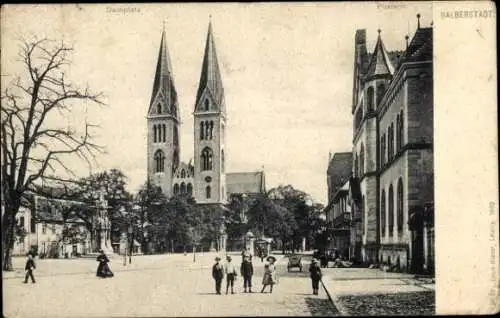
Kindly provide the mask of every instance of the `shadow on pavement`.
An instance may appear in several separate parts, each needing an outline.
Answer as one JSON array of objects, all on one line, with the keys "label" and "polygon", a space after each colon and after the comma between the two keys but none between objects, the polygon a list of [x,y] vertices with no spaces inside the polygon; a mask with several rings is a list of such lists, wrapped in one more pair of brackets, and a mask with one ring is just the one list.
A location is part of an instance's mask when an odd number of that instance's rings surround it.
[{"label": "shadow on pavement", "polygon": [[325,316],[340,315],[340,313],[334,305],[328,299],[324,299],[312,297],[306,297],[305,300],[309,310],[313,316]]}]

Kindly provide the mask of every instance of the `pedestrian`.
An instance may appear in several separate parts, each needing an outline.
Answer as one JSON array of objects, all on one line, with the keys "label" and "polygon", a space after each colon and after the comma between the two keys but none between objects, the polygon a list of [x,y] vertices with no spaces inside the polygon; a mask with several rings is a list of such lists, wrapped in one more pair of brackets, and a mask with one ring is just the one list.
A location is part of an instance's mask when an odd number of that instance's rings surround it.
[{"label": "pedestrian", "polygon": [[109,259],[108,258],[105,254],[103,250],[100,250],[99,253],[100,253],[96,260],[100,263],[99,264],[96,272],[96,276],[102,278],[113,277],[114,275],[111,271],[108,264],[109,263]]},{"label": "pedestrian", "polygon": [[243,277],[244,285],[244,293],[246,293],[248,287],[248,292],[252,294],[252,286],[253,266],[251,258],[252,257],[245,256],[241,264],[241,269],[240,269],[242,277]]},{"label": "pedestrian", "polygon": [[262,283],[263,285],[261,292],[262,293],[264,293],[266,286],[270,285],[270,293],[272,293],[273,289],[273,285],[276,284],[276,269],[274,264],[276,260],[277,259],[273,256],[269,256],[266,260],[270,263],[265,265],[265,267],[263,279]]},{"label": "pedestrian", "polygon": [[28,283],[28,279],[30,276],[32,283],[36,283],[35,280],[33,273],[33,272],[36,268],[32,253],[28,253],[25,268],[26,273],[24,283],[26,284]]},{"label": "pedestrian", "polygon": [[234,294],[234,282],[236,278],[237,274],[236,269],[233,264],[232,262],[231,264],[232,259],[231,256],[227,255],[226,258],[227,261],[225,265],[226,285],[226,295],[228,294],[229,288],[230,286],[231,288],[231,294]]},{"label": "pedestrian", "polygon": [[221,286],[224,275],[224,271],[223,267],[220,263],[221,258],[217,256],[215,259],[215,263],[212,268],[212,276],[215,281],[216,294],[221,296]]},{"label": "pedestrian", "polygon": [[311,262],[310,269],[309,267],[310,276],[312,283],[313,293],[314,295],[318,295],[319,285],[320,279],[321,281],[322,275],[321,268],[320,268],[318,260],[313,258]]}]

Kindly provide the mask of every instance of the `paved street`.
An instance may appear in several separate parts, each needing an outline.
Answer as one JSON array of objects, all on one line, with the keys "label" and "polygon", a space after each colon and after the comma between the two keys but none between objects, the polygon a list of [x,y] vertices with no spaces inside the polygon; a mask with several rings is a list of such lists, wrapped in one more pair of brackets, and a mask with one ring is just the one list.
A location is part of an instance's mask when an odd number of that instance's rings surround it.
[{"label": "paved street", "polygon": [[[255,271],[254,284],[256,293],[244,294],[242,288],[242,278],[238,277],[235,295],[215,295],[211,271],[211,267],[215,253],[197,254],[197,261],[193,264],[192,253],[185,256],[181,254],[150,256],[138,256],[133,259],[131,265],[123,266],[123,258],[114,258],[110,264],[111,268],[115,273],[115,277],[110,279],[99,279],[95,277],[96,261],[91,259],[61,260],[37,260],[37,284],[22,284],[22,271],[4,276],[4,316],[8,317],[115,316],[266,316],[274,315],[287,316],[334,315],[339,314],[322,289],[317,297],[311,294],[310,281],[306,273],[286,273],[286,258],[278,264],[279,281],[272,294],[260,294],[263,264],[257,258],[254,262]],[[17,269],[22,265],[23,259],[16,259],[14,265]],[[233,260],[239,266],[242,257],[234,255]]]}]

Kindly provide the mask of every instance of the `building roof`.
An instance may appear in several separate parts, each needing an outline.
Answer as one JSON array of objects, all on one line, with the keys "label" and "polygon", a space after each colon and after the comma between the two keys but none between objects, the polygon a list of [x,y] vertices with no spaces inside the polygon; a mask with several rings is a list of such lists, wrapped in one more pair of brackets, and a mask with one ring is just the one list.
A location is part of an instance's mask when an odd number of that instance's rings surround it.
[{"label": "building roof", "polygon": [[257,172],[247,172],[227,173],[226,178],[227,192],[231,194],[244,194],[261,193],[265,192],[265,176],[263,171],[259,171]]},{"label": "building roof", "polygon": [[373,54],[372,53],[370,64],[367,71],[367,76],[384,75],[392,75],[394,72],[394,67],[380,35],[380,29],[378,37]]},{"label": "building roof", "polygon": [[165,29],[162,32],[160,45],[152,92],[149,110],[148,113],[152,113],[158,115],[157,110],[153,105],[159,96],[163,102],[162,113],[166,113],[178,118],[177,95],[174,83],[173,71],[167,45]]},{"label": "building roof", "polygon": [[203,60],[202,68],[199,83],[195,105],[199,105],[202,96],[206,89],[209,91],[217,106],[223,107],[224,103],[224,89],[222,83],[222,79],[218,62],[214,40],[211,21],[210,20],[208,29]]},{"label": "building roof", "polygon": [[351,173],[353,163],[352,152],[344,152],[342,153],[335,153],[331,159],[329,163],[327,171],[327,175],[330,181],[329,184],[329,199],[333,199],[333,195],[337,192],[339,188],[343,186],[345,182],[349,180]]},{"label": "building roof", "polygon": [[409,45],[406,51],[405,56],[404,62],[411,61],[421,61],[428,60],[432,59],[433,53],[433,31],[431,27],[427,28],[419,28],[416,32]]}]

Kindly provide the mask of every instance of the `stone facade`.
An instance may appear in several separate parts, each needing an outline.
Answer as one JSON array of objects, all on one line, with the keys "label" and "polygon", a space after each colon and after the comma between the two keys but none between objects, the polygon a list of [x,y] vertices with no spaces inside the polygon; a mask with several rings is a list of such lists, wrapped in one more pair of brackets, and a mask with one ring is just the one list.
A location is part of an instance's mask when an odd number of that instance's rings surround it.
[{"label": "stone facade", "polygon": [[[434,267],[434,232],[433,223],[428,216],[425,222],[417,220],[425,216],[424,209],[434,198],[433,148],[433,84],[432,61],[432,28],[423,28],[419,27],[405,51],[387,51],[382,41],[380,31],[373,53],[368,53],[366,46],[366,30],[357,30],[355,37],[355,58],[352,113],[353,113],[353,181],[351,186],[353,209],[353,222],[351,226],[351,249],[355,251],[353,258],[366,263],[384,263],[401,270],[413,269],[417,271]],[[352,191],[352,186],[358,187]]]}]

